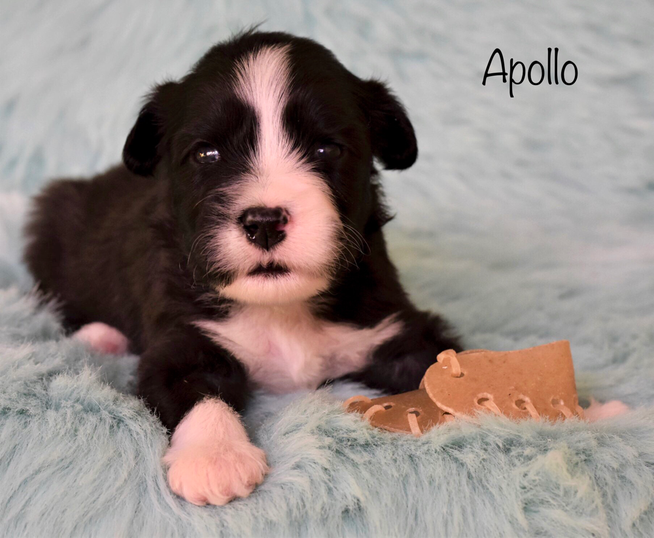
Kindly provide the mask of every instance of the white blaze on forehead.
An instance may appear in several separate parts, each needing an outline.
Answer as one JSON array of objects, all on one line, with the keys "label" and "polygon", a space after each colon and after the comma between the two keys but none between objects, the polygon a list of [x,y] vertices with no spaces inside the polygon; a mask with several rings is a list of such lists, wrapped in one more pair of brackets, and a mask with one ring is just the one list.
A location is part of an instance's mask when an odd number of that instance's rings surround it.
[{"label": "white blaze on forehead", "polygon": [[[293,146],[291,137],[284,127],[284,113],[290,94],[291,73],[289,57],[290,45],[261,48],[243,58],[236,66],[234,89],[237,96],[254,109],[257,120],[257,142],[246,173],[231,199],[232,207],[231,224],[216,235],[211,243],[219,257],[214,261],[216,268],[236,272],[236,281],[221,290],[222,294],[238,301],[271,304],[306,299],[327,288],[327,278],[334,266],[339,250],[339,237],[342,227],[330,190],[323,179]],[[288,212],[289,220],[284,229],[287,237],[270,251],[263,251],[248,241],[237,219],[248,207],[283,207]],[[261,264],[266,265],[270,263],[279,263],[290,269],[291,275],[278,278],[247,277],[247,274]]]},{"label": "white blaze on forehead", "polygon": [[288,54],[290,45],[263,48],[247,56],[237,66],[236,94],[255,109],[259,126],[257,149],[253,164],[255,173],[264,173],[273,165],[292,158],[291,142],[284,128],[283,121],[284,110],[288,101],[290,78],[290,71]]}]

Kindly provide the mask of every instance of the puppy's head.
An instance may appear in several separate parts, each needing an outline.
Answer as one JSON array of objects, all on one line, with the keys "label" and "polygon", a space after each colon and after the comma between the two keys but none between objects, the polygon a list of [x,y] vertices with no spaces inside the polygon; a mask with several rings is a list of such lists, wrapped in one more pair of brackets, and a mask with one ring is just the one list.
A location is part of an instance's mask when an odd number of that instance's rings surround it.
[{"label": "puppy's head", "polygon": [[346,271],[363,249],[365,237],[383,225],[383,211],[372,159],[377,159],[385,168],[404,169],[412,165],[417,155],[416,137],[404,109],[380,81],[363,81],[346,70],[327,49],[310,40],[279,33],[249,32],[211,49],[184,79],[159,85],[144,106],[126,142],[123,155],[126,166],[136,174],[154,176],[153,181],[169,181],[174,212],[192,270],[200,273],[222,296],[244,303],[277,304],[306,300],[325,291],[341,271]]}]

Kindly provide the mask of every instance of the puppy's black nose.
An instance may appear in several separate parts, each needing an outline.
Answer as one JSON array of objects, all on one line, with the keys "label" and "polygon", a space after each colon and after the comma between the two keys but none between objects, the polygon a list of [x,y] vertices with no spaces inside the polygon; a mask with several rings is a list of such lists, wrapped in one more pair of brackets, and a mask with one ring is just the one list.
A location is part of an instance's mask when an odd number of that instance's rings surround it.
[{"label": "puppy's black nose", "polygon": [[246,210],[239,219],[245,231],[247,238],[253,243],[265,250],[269,250],[284,239],[286,234],[284,229],[288,221],[287,211],[280,207],[271,208],[263,207],[253,207]]}]

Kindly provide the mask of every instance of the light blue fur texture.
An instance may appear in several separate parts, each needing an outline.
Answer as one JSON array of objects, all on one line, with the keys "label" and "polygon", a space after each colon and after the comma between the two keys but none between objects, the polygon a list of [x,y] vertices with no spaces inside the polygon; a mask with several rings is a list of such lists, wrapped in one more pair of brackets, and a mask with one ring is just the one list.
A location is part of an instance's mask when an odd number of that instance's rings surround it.
[{"label": "light blue fur texture", "polygon": [[[650,1],[440,2],[429,0],[338,1],[334,0],[180,1],[130,0],[3,0],[0,9],[0,535],[4,537],[361,536],[435,537],[580,536],[654,536],[654,31],[654,7]],[[388,227],[388,244],[408,290],[419,306],[440,311],[460,329],[468,348],[516,349],[565,338],[571,341],[581,398],[621,399],[636,409],[626,416],[597,423],[515,423],[488,416],[479,425],[458,423],[439,428],[419,439],[377,431],[340,409],[338,398],[362,391],[361,387],[342,385],[332,391],[276,397],[260,394],[246,416],[255,441],[267,452],[273,472],[251,497],[223,507],[195,507],[170,494],[160,460],[167,443],[164,431],[139,400],[130,395],[136,357],[110,358],[94,355],[63,336],[53,309],[39,307],[29,293],[33,284],[20,262],[20,229],[32,194],[53,177],[91,175],[116,162],[142,99],[152,82],[182,75],[211,44],[248,25],[264,21],[262,29],[287,31],[319,39],[359,76],[382,76],[404,101],[415,124],[421,150],[418,162],[409,172],[384,174],[388,197],[397,217]],[[514,100],[497,76],[481,86],[482,71],[496,46],[509,59],[546,62],[547,47],[559,47],[561,62],[572,59],[580,71],[574,86],[516,86]]]}]

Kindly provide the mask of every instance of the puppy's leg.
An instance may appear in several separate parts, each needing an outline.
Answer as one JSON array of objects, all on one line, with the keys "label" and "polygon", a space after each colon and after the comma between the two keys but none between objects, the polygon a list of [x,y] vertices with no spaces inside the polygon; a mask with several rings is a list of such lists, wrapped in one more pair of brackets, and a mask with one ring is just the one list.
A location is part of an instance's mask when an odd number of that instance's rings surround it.
[{"label": "puppy's leg", "polygon": [[402,332],[376,349],[370,362],[363,370],[347,376],[348,379],[353,379],[373,388],[385,390],[392,394],[396,394],[418,389],[420,382],[426,371],[436,360],[438,354],[447,349],[462,350],[461,345],[457,336],[453,334],[447,323],[438,316],[425,312],[413,311],[400,313],[399,317],[403,324]]},{"label": "puppy's leg", "polygon": [[174,429],[170,447],[162,460],[168,467],[168,482],[173,491],[188,501],[198,505],[210,504],[223,505],[234,498],[248,496],[257,484],[261,483],[268,469],[264,452],[251,444],[236,411],[242,408],[246,399],[247,383],[243,367],[226,352],[218,348],[200,335],[192,334],[173,343],[169,342],[147,351],[140,360],[139,393],[158,412],[163,423],[170,429]]},{"label": "puppy's leg", "polygon": [[174,492],[188,501],[198,505],[212,504],[223,505],[236,497],[246,497],[252,492],[255,486],[261,483],[268,469],[264,452],[251,444],[238,416],[233,409],[220,399],[214,398],[207,398],[196,405],[177,427],[172,437],[171,444],[164,458],[164,462],[168,467],[168,480],[171,488]]}]

